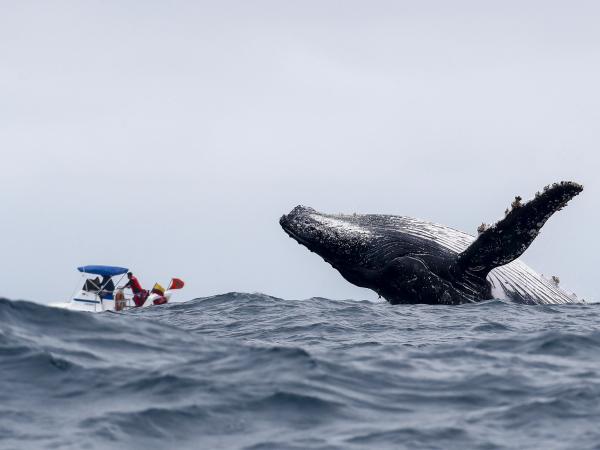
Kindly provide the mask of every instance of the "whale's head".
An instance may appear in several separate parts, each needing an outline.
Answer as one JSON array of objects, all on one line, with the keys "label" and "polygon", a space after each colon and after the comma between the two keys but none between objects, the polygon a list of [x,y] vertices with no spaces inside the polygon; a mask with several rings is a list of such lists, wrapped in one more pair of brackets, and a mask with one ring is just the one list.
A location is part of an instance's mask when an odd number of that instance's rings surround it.
[{"label": "whale's head", "polygon": [[319,255],[344,275],[344,269],[350,267],[358,267],[369,264],[365,257],[365,252],[377,236],[368,228],[359,223],[358,216],[352,215],[336,215],[320,213],[312,208],[303,206],[297,206],[288,214],[281,217],[280,224],[285,232],[296,241]]}]

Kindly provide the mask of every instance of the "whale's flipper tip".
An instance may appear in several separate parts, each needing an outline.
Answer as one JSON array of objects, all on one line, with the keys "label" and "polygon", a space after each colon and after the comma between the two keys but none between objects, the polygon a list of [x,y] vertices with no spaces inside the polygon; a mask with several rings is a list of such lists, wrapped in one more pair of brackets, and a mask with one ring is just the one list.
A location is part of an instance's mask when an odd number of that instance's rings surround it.
[{"label": "whale's flipper tip", "polygon": [[481,232],[476,240],[463,252],[458,256],[457,265],[461,269],[483,277],[493,268],[507,264],[521,256],[537,236],[545,223],[554,213],[560,210],[574,197],[583,191],[583,185],[570,181],[562,181],[545,187],[542,192],[536,193],[535,198],[524,204],[521,204],[521,197],[516,197],[503,219]]}]

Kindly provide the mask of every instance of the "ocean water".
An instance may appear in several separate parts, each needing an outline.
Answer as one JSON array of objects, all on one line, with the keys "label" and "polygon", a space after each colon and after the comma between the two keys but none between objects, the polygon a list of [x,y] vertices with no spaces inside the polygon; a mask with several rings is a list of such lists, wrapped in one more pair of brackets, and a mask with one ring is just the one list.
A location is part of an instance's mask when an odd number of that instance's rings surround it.
[{"label": "ocean water", "polygon": [[600,449],[600,305],[528,306],[495,301],[459,306],[400,306],[362,301],[339,301],[320,298],[289,300],[258,294],[232,293],[125,313],[85,314],[27,302],[0,300],[0,448],[5,449],[391,449],[499,449],[530,448],[553,449]]}]

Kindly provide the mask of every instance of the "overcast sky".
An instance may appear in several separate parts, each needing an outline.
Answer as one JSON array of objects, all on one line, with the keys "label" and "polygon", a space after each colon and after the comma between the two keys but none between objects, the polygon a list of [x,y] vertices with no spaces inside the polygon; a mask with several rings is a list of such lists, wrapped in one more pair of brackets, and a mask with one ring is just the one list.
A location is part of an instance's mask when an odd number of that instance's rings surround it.
[{"label": "overcast sky", "polygon": [[584,297],[598,299],[600,200],[600,3],[596,1],[211,1],[72,1],[32,1],[1,2],[0,25],[0,296],[50,302],[68,299],[79,280],[74,267],[84,264],[109,264],[129,266],[145,285],[177,275],[187,281],[182,299],[233,291],[258,291],[282,297],[376,298],[372,292],[352,286],[316,255],[297,245],[279,227],[278,218],[299,203],[327,212],[384,213],[420,217],[473,233],[481,222],[497,221],[517,193],[527,199],[546,184],[562,179],[583,182],[586,191],[549,221],[523,259],[540,273],[559,275],[564,285]]}]

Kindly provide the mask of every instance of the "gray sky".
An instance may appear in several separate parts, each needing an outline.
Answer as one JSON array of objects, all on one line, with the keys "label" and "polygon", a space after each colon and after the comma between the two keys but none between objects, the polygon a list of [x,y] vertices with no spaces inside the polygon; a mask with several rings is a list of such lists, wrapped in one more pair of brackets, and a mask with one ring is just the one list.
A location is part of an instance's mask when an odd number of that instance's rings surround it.
[{"label": "gray sky", "polygon": [[231,291],[258,291],[285,297],[375,298],[374,294],[351,285],[321,259],[295,244],[279,229],[278,218],[299,203],[327,212],[385,213],[421,217],[474,233],[478,224],[498,220],[516,193],[527,199],[548,182],[566,179],[583,183],[586,191],[550,221],[523,259],[539,272],[559,275],[564,285],[585,297],[598,298],[594,284],[598,274],[600,99],[600,3],[593,1],[418,1],[318,1],[120,2],[3,2],[0,17],[0,273],[0,295],[46,302],[65,300],[77,285],[76,265],[112,264],[132,267],[145,285],[179,275],[189,283],[181,297],[187,298]]}]

